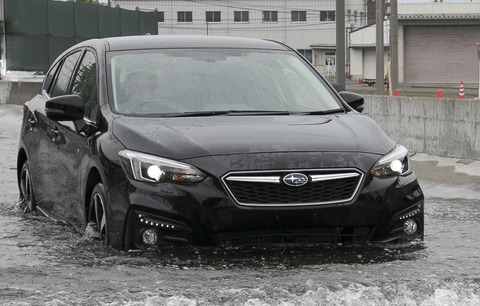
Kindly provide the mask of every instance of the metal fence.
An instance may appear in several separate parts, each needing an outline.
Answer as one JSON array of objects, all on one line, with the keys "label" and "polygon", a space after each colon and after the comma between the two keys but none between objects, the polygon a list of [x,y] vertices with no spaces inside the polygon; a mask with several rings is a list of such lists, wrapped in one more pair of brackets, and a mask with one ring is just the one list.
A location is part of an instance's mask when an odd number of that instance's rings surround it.
[{"label": "metal fence", "polygon": [[148,12],[134,11],[100,5],[46,0],[3,0],[4,5],[6,70],[15,71],[34,71],[45,72],[58,55],[71,46],[79,42],[92,38],[146,34],[158,34],[157,19],[157,12]]}]

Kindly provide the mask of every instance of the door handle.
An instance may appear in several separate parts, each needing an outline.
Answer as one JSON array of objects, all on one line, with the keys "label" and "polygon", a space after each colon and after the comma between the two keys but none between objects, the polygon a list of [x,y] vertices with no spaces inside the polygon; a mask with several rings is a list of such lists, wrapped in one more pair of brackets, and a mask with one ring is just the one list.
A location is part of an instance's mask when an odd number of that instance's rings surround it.
[{"label": "door handle", "polygon": [[36,130],[37,126],[37,120],[33,117],[29,117],[27,120],[28,124],[27,125],[28,130],[31,131]]}]

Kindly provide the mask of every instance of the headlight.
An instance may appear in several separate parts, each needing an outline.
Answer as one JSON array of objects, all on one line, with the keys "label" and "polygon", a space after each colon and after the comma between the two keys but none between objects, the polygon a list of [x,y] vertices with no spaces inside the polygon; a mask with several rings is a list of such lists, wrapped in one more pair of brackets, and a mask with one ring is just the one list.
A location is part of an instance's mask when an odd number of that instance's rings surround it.
[{"label": "headlight", "polygon": [[123,150],[118,153],[123,169],[130,178],[141,181],[158,183],[163,182],[186,183],[197,183],[205,179],[206,175],[196,168],[190,165],[180,162],[155,156],[127,150]]},{"label": "headlight", "polygon": [[397,145],[393,150],[381,158],[375,165],[371,171],[372,175],[379,177],[385,177],[389,176],[402,175],[406,174],[410,172],[410,165],[408,153],[407,149],[401,145]]}]

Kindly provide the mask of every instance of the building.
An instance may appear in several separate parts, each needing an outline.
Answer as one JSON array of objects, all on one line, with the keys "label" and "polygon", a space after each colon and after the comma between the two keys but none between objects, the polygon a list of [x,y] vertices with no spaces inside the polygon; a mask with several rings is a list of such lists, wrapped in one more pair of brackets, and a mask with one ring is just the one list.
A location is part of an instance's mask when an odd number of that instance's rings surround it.
[{"label": "building", "polygon": [[[197,0],[193,1],[181,0],[111,0],[111,5],[127,9],[152,10],[158,10],[158,29],[159,35],[172,35],[176,34],[238,36],[271,39],[285,43],[300,51],[304,56],[314,64],[319,71],[328,77],[335,75],[336,27],[336,0]],[[346,0],[345,18],[347,31],[366,25],[366,8],[364,0]]]},{"label": "building", "polygon": [[[428,3],[399,3],[398,8],[398,79],[400,83],[416,84],[421,83],[446,83],[457,84],[461,81],[468,83],[479,83],[479,64],[476,43],[480,43],[480,1],[474,0],[454,3],[432,1]],[[375,78],[375,63],[376,59],[375,46],[375,25],[353,30],[350,35],[351,74],[354,79],[366,79]],[[389,24],[387,20],[384,25],[385,57],[388,58],[389,38]]]}]

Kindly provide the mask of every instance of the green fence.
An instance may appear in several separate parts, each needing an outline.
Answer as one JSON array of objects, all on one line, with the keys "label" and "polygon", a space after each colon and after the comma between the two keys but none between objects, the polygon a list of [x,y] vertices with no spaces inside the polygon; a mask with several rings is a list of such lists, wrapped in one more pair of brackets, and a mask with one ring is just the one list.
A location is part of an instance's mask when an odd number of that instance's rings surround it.
[{"label": "green fence", "polygon": [[58,55],[71,46],[79,42],[92,38],[146,34],[158,34],[157,17],[156,12],[147,12],[133,11],[99,5],[47,0],[4,0],[6,55],[6,69],[16,71],[38,71],[45,72]]}]

